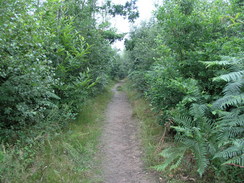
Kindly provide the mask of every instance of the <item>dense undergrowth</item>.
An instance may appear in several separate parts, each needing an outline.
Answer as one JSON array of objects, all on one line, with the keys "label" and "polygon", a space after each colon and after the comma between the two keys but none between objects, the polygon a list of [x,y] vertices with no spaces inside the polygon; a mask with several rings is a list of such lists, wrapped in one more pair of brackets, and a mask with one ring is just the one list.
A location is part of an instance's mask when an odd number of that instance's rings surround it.
[{"label": "dense undergrowth", "polygon": [[[123,5],[114,5],[110,0],[99,6],[95,0],[76,0],[72,1],[52,0],[43,1],[35,0],[11,0],[7,1],[0,0],[0,139],[1,143],[0,154],[0,182],[36,182],[35,180],[46,182],[78,182],[93,174],[90,170],[96,136],[100,133],[95,128],[94,118],[90,114],[89,100],[104,91],[111,79],[127,76],[142,97],[146,98],[157,117],[158,122],[174,140],[166,147],[161,145],[153,153],[157,139],[157,135],[150,137],[151,132],[157,134],[160,128],[151,123],[150,116],[143,128],[147,129],[149,141],[145,140],[149,156],[147,162],[159,171],[181,172],[182,166],[189,166],[195,181],[233,182],[243,181],[244,153],[244,69],[243,50],[244,46],[243,31],[243,2],[239,0],[220,0],[216,1],[202,0],[166,0],[158,7],[154,19],[131,31],[130,36],[125,42],[126,49],[121,58],[111,46],[112,43],[123,38],[126,34],[117,34],[107,20],[107,16],[122,15],[132,22],[139,16],[135,4],[136,0],[132,0]],[[71,124],[78,118],[82,125]],[[83,110],[83,116],[79,118],[79,112]]]},{"label": "dense undergrowth", "polygon": [[101,171],[99,168],[100,160],[97,156],[99,138],[101,134],[104,117],[104,111],[112,96],[110,91],[107,91],[95,98],[87,101],[85,109],[80,113],[78,115],[77,119],[72,121],[66,128],[65,130],[59,131],[55,131],[55,133],[40,139],[36,138],[35,142],[21,147],[16,146],[12,147],[1,146],[1,158],[0,171],[1,175],[0,178],[1,182],[43,182],[47,183],[60,182],[79,182],[84,183],[95,182],[99,182],[101,177]]},{"label": "dense undergrowth", "polygon": [[[187,154],[184,158],[179,166],[175,170],[167,169],[163,172],[156,172],[154,167],[161,163],[165,159],[157,154],[163,149],[175,147],[174,136],[174,132],[170,131],[169,124],[162,126],[158,122],[160,115],[154,111],[153,111],[149,101],[144,97],[141,96],[140,92],[134,89],[132,81],[126,81],[126,85],[122,88],[126,92],[133,107],[133,114],[139,121],[140,133],[140,137],[142,142],[143,154],[143,159],[148,170],[154,173],[157,178],[160,182],[175,183],[191,182],[206,183],[213,181],[218,182],[217,178],[214,178],[214,174],[208,174],[200,179],[196,171],[197,167],[194,162],[194,158],[192,153]],[[221,182],[225,181],[228,182],[225,177]],[[233,180],[236,177],[232,177]]]},{"label": "dense undergrowth", "polygon": [[[110,45],[115,41],[123,38],[124,34],[117,34],[115,28],[111,27],[107,20],[109,16],[121,15],[131,21],[138,17],[134,0],[122,5],[115,5],[106,1],[100,6],[95,0],[75,0],[71,1],[61,0],[11,0],[7,1],[0,0],[0,145],[0,182],[36,182],[36,180],[44,182],[81,182],[80,172],[87,172],[83,161],[91,161],[86,155],[77,157],[91,148],[78,139],[92,136],[96,136],[97,132],[91,128],[93,117],[79,116],[80,111],[92,113],[96,116],[96,111],[87,111],[89,100],[104,92],[107,86],[117,75],[117,61],[119,57],[115,50]],[[62,135],[62,132],[70,128],[70,124],[77,118],[82,122],[91,120],[90,124],[77,126],[78,132],[72,133],[70,129]],[[89,156],[93,156],[92,151]]]},{"label": "dense undergrowth", "polygon": [[[43,134],[48,129],[39,130],[43,128],[51,128],[55,126],[61,127],[66,125],[64,119],[74,119],[87,99],[101,93],[111,78],[115,77],[116,73],[113,72],[115,63],[118,56],[115,50],[112,49],[110,43],[123,37],[123,35],[117,35],[106,21],[97,21],[96,17],[102,16],[109,7],[97,7],[95,1],[61,1],[57,0],[43,1],[27,0],[29,1],[1,1],[0,4],[0,46],[0,110],[0,137],[2,142],[11,144],[26,140]],[[114,7],[110,4],[110,9]],[[102,11],[98,14],[98,9]],[[34,129],[38,129],[37,134]]]},{"label": "dense undergrowth", "polygon": [[160,171],[166,171],[177,172],[185,161],[189,159],[188,166],[192,167],[192,172],[200,174],[196,181],[211,180],[217,182],[242,182],[243,178],[244,156],[243,134],[244,128],[244,69],[243,50],[244,46],[243,31],[243,2],[236,0],[227,1],[183,0],[175,0],[171,1],[164,1],[163,5],[159,6],[154,16],[149,23],[145,23],[131,31],[130,38],[125,41],[126,50],[124,54],[124,61],[123,66],[133,86],[150,102],[151,108],[158,116],[158,124],[169,127],[169,132],[174,138],[174,145],[167,148],[163,148],[159,154],[162,158],[161,162],[154,168]]}]

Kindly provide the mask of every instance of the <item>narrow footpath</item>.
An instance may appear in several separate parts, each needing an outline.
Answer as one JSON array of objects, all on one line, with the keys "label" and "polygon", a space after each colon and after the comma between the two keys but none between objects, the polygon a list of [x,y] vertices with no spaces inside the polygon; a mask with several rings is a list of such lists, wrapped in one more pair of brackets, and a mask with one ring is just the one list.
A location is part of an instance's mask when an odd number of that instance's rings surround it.
[{"label": "narrow footpath", "polygon": [[140,142],[138,134],[138,121],[132,117],[132,108],[129,102],[125,93],[119,90],[119,89],[123,83],[117,83],[113,89],[114,95],[112,100],[109,104],[106,113],[106,120],[104,125],[104,129],[102,137],[102,152],[104,157],[102,165],[103,171],[103,177],[104,183],[156,183],[153,176],[146,172],[141,158],[142,154],[140,147]]}]

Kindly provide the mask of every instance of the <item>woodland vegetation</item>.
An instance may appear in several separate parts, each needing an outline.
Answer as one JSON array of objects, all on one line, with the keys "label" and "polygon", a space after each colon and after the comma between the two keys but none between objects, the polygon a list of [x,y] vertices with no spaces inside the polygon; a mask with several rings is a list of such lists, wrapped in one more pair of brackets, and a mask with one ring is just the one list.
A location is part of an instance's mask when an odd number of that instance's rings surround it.
[{"label": "woodland vegetation", "polygon": [[[115,29],[111,27],[105,16],[121,15],[131,21],[138,17],[138,13],[135,5],[135,1],[128,2],[124,5],[117,5],[113,4],[109,1],[102,6],[98,6],[95,0],[49,0],[45,1],[37,0],[10,0],[8,1],[0,0],[0,140],[2,145],[0,148],[0,182],[14,182],[19,180],[18,174],[33,166],[35,162],[34,158],[38,151],[34,148],[45,141],[60,133],[61,129],[66,129],[69,125],[75,119],[79,112],[86,108],[88,99],[104,91],[110,80],[114,78],[116,61],[118,56],[115,50],[111,48],[111,43],[118,39],[122,39],[124,35],[116,33]],[[18,170],[18,166],[23,168]]]},{"label": "woodland vegetation", "polygon": [[145,23],[133,30],[125,43],[126,50],[123,56],[125,61],[123,67],[127,68],[127,73],[134,86],[150,101],[152,108],[158,115],[158,122],[168,129],[170,125],[170,133],[174,135],[175,146],[163,150],[160,154],[165,160],[155,168],[160,171],[169,170],[176,170],[187,157],[193,158],[191,164],[202,178],[206,175],[218,182],[241,182],[243,178],[244,156],[244,67],[243,50],[244,46],[243,31],[244,25],[243,18],[243,1],[235,0],[226,1],[184,0],[165,0],[162,6],[158,7],[154,17],[149,23]]},{"label": "woodland vegetation", "polygon": [[136,6],[136,0],[129,1],[124,5],[115,5],[108,1],[102,6],[98,6],[96,0],[49,0],[45,1],[33,0],[0,0],[0,139],[1,143],[0,152],[0,182],[10,182],[5,175],[14,176],[14,161],[18,160],[24,165],[25,169],[30,169],[33,164],[35,153],[34,146],[62,132],[84,108],[89,99],[103,92],[112,79],[128,77],[135,89],[151,103],[152,110],[158,114],[158,123],[166,128],[173,137],[175,146],[163,150],[160,154],[164,158],[160,164],[154,167],[159,171],[176,170],[185,159],[191,159],[191,165],[199,175],[199,179],[205,176],[211,177],[217,182],[243,182],[244,154],[244,66],[243,51],[244,45],[243,32],[244,28],[243,1],[239,0],[164,0],[163,4],[158,7],[151,21],[133,29],[125,42],[125,50],[121,56],[110,46],[114,41],[123,39],[126,34],[118,34],[110,25],[106,17],[120,15],[132,22],[139,16]]}]

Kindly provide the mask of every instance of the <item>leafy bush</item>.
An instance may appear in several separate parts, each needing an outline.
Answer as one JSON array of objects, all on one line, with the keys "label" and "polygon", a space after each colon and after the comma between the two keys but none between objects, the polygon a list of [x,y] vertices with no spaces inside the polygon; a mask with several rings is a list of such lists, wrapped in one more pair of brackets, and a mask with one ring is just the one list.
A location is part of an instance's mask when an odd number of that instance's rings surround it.
[{"label": "leafy bush", "polygon": [[[94,4],[90,2],[84,2],[81,6],[75,2],[51,1],[42,2],[33,0],[21,1],[10,1],[7,3],[1,3],[1,11],[0,28],[0,91],[0,130],[1,136],[6,140],[13,142],[23,137],[26,130],[36,126],[45,128],[46,122],[54,121],[62,127],[67,123],[63,119],[63,125],[54,117],[50,120],[51,115],[54,111],[60,114],[65,119],[73,119],[85,103],[88,98],[102,91],[109,81],[110,68],[111,60],[115,58],[116,52],[112,50],[108,40],[103,37],[103,30],[96,27],[96,22],[92,17],[92,12],[96,10],[91,8]],[[83,13],[76,16],[77,10]]]},{"label": "leafy bush", "polygon": [[164,162],[155,168],[161,170],[178,168],[185,156],[193,155],[195,161],[191,162],[200,176],[206,177],[209,172],[211,176],[219,175],[213,178],[217,181],[225,181],[240,182],[243,165],[243,95],[243,24],[241,11],[244,5],[239,1],[227,1],[183,0],[170,0],[163,3],[156,11],[156,20],[133,30],[129,38],[125,43],[126,49],[127,67],[129,71],[129,77],[137,89],[142,92],[150,102],[153,109],[161,115],[159,121],[161,125],[171,121],[171,130],[177,146],[163,150],[161,154],[164,158]]},{"label": "leafy bush", "polygon": [[[231,65],[232,70],[233,71],[215,78],[213,80],[224,80],[228,83],[223,91],[225,95],[214,102],[211,109],[205,105],[193,104],[190,110],[191,117],[174,117],[174,121],[176,125],[170,127],[177,131],[175,138],[178,144],[178,147],[169,148],[162,151],[161,155],[168,159],[163,164],[156,167],[159,170],[163,170],[170,165],[170,169],[174,169],[179,166],[183,157],[187,151],[191,151],[195,157],[199,174],[202,175],[210,163],[214,166],[221,169],[220,165],[230,165],[239,167],[243,167],[243,139],[242,135],[244,130],[243,117],[243,103],[244,99],[243,94],[243,78],[244,74],[242,65],[243,59],[237,58],[232,58],[226,61],[210,62],[205,62],[208,66],[219,65]],[[214,122],[211,113],[219,115],[218,122]],[[183,151],[178,152],[178,148]],[[238,181],[241,177],[235,179]],[[215,161],[215,159],[219,159],[219,161]],[[173,157],[168,157],[173,154]],[[224,166],[222,169],[227,169]]]}]

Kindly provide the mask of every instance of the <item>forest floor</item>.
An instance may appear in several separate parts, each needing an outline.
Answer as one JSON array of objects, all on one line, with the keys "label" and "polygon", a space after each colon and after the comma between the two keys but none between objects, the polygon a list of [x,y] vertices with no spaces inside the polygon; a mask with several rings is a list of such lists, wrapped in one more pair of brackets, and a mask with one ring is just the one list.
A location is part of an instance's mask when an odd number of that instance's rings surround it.
[{"label": "forest floor", "polygon": [[103,179],[105,183],[156,183],[155,177],[151,173],[147,172],[144,166],[142,159],[142,154],[141,143],[139,137],[139,128],[138,121],[133,117],[132,112],[132,108],[127,98],[126,94],[122,91],[120,91],[123,84],[123,81],[114,86],[112,90],[114,94],[112,100],[109,104],[106,113],[106,118],[103,130],[101,141],[101,149],[103,156],[102,161]]}]

